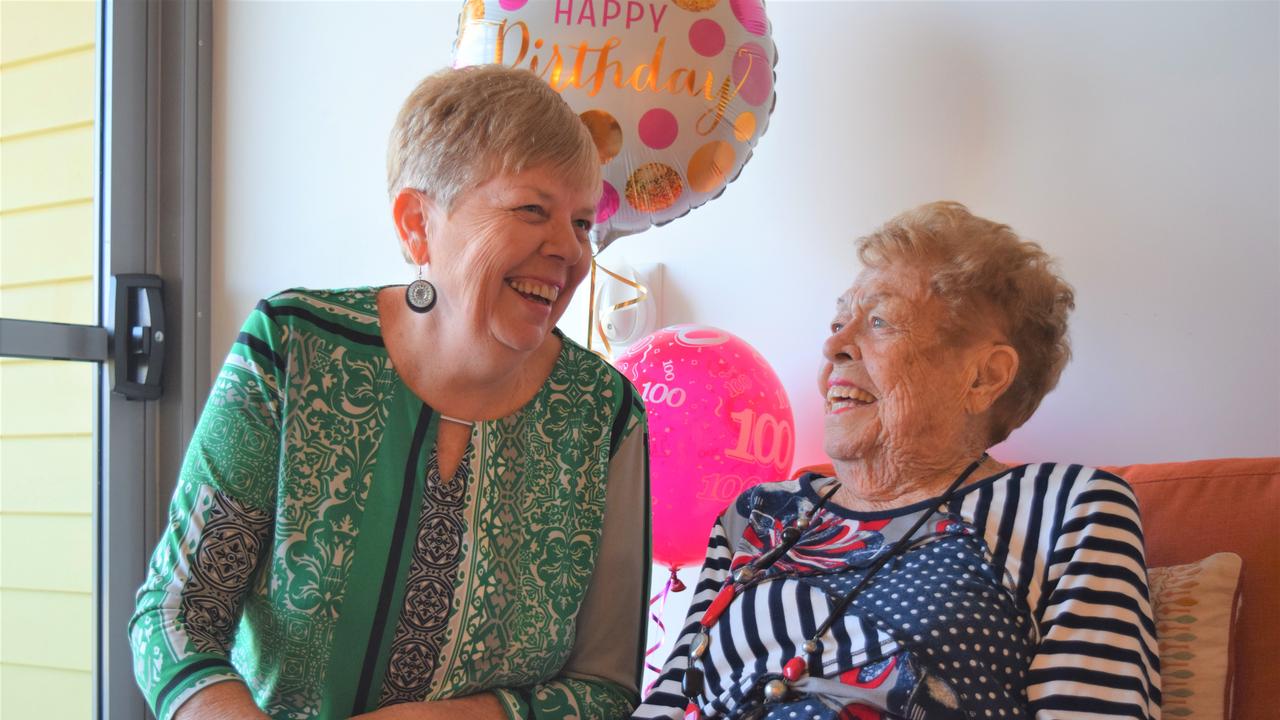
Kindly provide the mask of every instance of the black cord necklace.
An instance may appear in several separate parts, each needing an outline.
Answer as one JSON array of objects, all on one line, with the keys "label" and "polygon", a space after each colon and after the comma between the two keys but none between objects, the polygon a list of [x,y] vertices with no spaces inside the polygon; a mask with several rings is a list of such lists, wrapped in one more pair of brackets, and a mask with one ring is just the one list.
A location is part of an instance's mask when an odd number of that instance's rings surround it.
[{"label": "black cord necklace", "polygon": [[[709,632],[738,593],[760,578],[765,570],[787,554],[799,541],[811,525],[813,520],[839,488],[840,483],[835,483],[810,510],[799,515],[794,524],[783,529],[781,543],[747,564],[733,571],[729,582],[721,589],[701,619],[699,631],[689,646],[681,689],[688,702],[684,718],[700,719],[703,715],[695,700],[704,690],[703,670],[693,665],[706,651],[710,643]],[[820,640],[841,617],[843,612],[871,582],[878,571],[893,558],[900,555],[923,524],[949,502],[955,492],[989,457],[985,452],[961,472],[932,507],[921,514],[912,526],[889,550],[876,558],[858,584],[835,602],[828,617],[801,646],[804,654],[811,660],[816,660],[821,648]],[[782,679],[776,678],[765,684],[764,693],[767,700],[776,701],[785,697],[791,686],[807,673],[809,661],[798,655],[783,663]]]}]

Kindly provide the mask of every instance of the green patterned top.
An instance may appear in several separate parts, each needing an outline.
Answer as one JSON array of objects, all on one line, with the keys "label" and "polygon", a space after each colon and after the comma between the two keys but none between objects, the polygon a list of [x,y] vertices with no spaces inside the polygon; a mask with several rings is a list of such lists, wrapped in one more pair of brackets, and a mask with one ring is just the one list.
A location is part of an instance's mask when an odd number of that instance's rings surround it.
[{"label": "green patterned top", "polygon": [[393,367],[382,340],[374,287],[353,290],[285,292],[259,304],[240,333],[215,383],[186,456],[164,533],[155,551],[130,626],[137,680],[158,718],[166,720],[197,690],[231,678],[245,681],[261,708],[275,718],[344,718],[391,704],[494,692],[512,717],[615,718],[628,715],[638,698],[648,557],[646,424],[643,406],[629,382],[600,358],[565,338],[552,373],[532,401],[508,417],[477,423],[455,478],[442,482],[434,456],[438,415],[409,390]]}]

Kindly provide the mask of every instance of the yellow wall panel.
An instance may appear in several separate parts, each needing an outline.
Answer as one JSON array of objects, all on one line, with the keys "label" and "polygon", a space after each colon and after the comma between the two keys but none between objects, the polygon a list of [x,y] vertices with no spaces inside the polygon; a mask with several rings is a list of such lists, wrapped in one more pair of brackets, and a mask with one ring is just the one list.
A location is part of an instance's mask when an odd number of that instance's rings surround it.
[{"label": "yellow wall panel", "polygon": [[[92,676],[89,672],[69,671],[0,664],[0,685],[4,690],[0,695],[0,716],[7,719],[38,718],[42,720],[84,720],[91,717],[93,696]],[[4,0],[0,6],[6,5],[11,0]]]},{"label": "yellow wall panel", "polygon": [[[0,513],[0,588],[89,593],[92,589],[93,550],[91,517],[87,515],[20,515]],[[6,623],[5,634],[10,631]]]},{"label": "yellow wall panel", "polygon": [[6,629],[0,639],[0,662],[72,670],[91,671],[93,666],[94,620],[92,597],[90,593],[66,593],[0,589],[0,625]]},{"label": "yellow wall panel", "polygon": [[5,438],[0,456],[0,512],[45,513],[90,513],[94,506],[95,449],[92,435],[86,434],[78,437]]},{"label": "yellow wall panel", "polygon": [[97,270],[97,246],[95,206],[91,199],[78,204],[48,208],[41,210],[0,215],[0,294],[4,285],[79,276],[94,276]]},{"label": "yellow wall panel", "polygon": [[0,138],[76,123],[91,122],[95,119],[96,86],[96,50],[89,47],[71,53],[0,69]]},{"label": "yellow wall panel", "polygon": [[0,438],[38,434],[86,434],[93,432],[96,368],[92,363],[56,361],[25,361],[11,360],[0,364]]},{"label": "yellow wall panel", "polygon": [[96,16],[97,2],[82,0],[2,0],[0,4],[0,66],[72,47],[95,43],[97,38]]},{"label": "yellow wall panel", "polygon": [[97,324],[99,301],[97,283],[90,275],[73,282],[58,282],[36,285],[13,285],[0,287],[0,315],[7,318],[81,324]]},{"label": "yellow wall panel", "polygon": [[96,139],[94,129],[90,126],[52,133],[0,141],[0,212],[91,197],[95,194],[94,165]]}]

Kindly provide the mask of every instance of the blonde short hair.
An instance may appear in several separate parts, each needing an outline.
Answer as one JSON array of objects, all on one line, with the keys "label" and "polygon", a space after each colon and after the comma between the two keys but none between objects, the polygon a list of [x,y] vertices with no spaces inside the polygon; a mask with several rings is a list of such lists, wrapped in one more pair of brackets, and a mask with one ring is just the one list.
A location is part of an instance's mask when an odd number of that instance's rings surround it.
[{"label": "blonde short hair", "polygon": [[1055,387],[1071,355],[1067,318],[1074,305],[1074,290],[1058,273],[1055,262],[1038,244],[1021,239],[1010,227],[974,215],[964,206],[955,202],[934,202],[903,213],[857,243],[858,256],[866,267],[879,268],[898,263],[924,266],[930,273],[932,292],[946,304],[950,312],[948,342],[960,342],[965,333],[985,318],[993,319],[1018,354],[1019,366],[1013,383],[992,407],[989,443],[999,443],[1031,417],[1044,397]]},{"label": "blonde short hair", "polygon": [[562,173],[571,182],[597,188],[601,185],[599,156],[587,127],[567,104],[549,85],[528,71],[493,64],[441,70],[425,78],[408,97],[398,115],[389,140],[387,168],[388,193],[393,200],[403,188],[420,189],[450,212],[458,196],[497,175],[548,166]]}]

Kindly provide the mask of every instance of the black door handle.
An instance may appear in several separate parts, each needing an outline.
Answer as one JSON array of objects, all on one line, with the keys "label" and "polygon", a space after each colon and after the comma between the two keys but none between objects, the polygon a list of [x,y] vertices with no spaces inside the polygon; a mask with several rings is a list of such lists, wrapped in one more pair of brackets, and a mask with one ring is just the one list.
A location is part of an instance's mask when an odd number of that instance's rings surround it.
[{"label": "black door handle", "polygon": [[165,314],[162,295],[163,283],[159,276],[144,274],[121,274],[113,277],[114,289],[115,320],[112,352],[115,365],[113,391],[130,400],[154,400],[162,395],[162,382],[165,357]]}]

